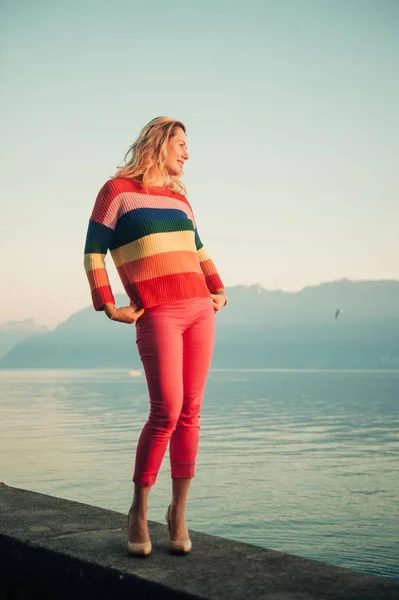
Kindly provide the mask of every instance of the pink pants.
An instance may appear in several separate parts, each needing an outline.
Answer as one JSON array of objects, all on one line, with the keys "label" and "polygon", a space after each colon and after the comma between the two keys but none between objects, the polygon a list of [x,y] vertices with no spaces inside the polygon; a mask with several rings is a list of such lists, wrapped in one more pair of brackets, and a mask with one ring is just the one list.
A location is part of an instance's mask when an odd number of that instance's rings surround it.
[{"label": "pink pants", "polygon": [[150,398],[150,410],[149,417],[141,433],[137,447],[133,482],[140,486],[145,487],[154,485],[169,441],[169,448],[172,478],[193,478],[195,473],[195,464],[199,441],[200,413],[203,396],[212,356],[215,327],[215,315],[211,300],[207,298],[195,298],[157,306],[146,310],[136,323],[137,342],[138,350],[144,367]]}]

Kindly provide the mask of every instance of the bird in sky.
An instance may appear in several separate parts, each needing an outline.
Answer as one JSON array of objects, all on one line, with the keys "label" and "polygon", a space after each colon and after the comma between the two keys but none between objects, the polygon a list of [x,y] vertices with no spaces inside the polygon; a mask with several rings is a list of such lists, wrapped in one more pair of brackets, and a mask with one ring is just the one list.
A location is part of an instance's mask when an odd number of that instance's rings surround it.
[{"label": "bird in sky", "polygon": [[344,310],[340,308],[338,308],[335,313],[335,319],[337,320],[340,313],[341,312]]}]

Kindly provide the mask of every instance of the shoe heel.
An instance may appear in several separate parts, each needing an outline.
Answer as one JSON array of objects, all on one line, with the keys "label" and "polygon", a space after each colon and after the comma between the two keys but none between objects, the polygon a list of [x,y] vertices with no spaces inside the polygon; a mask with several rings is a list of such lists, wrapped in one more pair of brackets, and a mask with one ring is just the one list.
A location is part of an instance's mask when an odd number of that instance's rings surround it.
[{"label": "shoe heel", "polygon": [[129,542],[128,540],[127,549],[129,555],[139,557],[144,557],[149,556],[152,550],[152,545],[150,541],[139,543]]},{"label": "shoe heel", "polygon": [[[151,540],[144,542],[139,543],[137,542],[130,542],[128,539],[127,548],[128,554],[132,556],[141,557],[145,557],[150,555],[152,550],[152,545]],[[129,521],[130,511],[127,517],[127,529],[129,526]]]},{"label": "shoe heel", "polygon": [[[174,554],[187,554],[191,551],[192,547],[192,543],[189,537],[187,540],[180,541],[170,540],[168,544],[170,552]],[[170,504],[165,515],[165,519],[168,526],[169,533],[170,535],[170,517],[169,519]]]}]

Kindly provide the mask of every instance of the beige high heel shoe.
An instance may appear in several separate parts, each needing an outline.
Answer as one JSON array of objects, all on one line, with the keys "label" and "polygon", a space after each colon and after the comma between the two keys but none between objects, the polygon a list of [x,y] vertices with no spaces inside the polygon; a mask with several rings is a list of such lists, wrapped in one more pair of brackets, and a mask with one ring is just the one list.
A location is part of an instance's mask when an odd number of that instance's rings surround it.
[{"label": "beige high heel shoe", "polygon": [[[152,549],[152,544],[150,540],[143,542],[130,542],[128,539],[127,547],[128,553],[133,556],[142,557],[146,557],[151,553]],[[130,510],[128,514],[127,524],[129,527],[129,522]]]},{"label": "beige high heel shoe", "polygon": [[[169,549],[172,553],[179,554],[187,554],[191,551],[192,547],[192,543],[189,537],[188,539],[180,541],[173,540],[169,539]],[[167,511],[165,515],[166,522],[168,526],[169,533],[170,535],[171,530],[170,515],[170,511],[171,505],[169,505]]]}]

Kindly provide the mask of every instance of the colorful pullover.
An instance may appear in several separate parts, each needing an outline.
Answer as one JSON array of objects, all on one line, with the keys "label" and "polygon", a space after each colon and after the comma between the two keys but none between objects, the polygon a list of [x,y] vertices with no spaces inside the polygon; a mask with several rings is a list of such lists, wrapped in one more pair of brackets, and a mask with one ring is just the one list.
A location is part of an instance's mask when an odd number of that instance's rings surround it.
[{"label": "colorful pullover", "polygon": [[210,293],[223,288],[223,284],[212,261],[207,254],[199,237],[192,209],[185,196],[165,188],[144,188],[139,183],[127,178],[115,178],[106,182],[99,192],[90,218],[86,239],[84,264],[90,286],[94,308],[101,311],[106,303],[115,303],[105,265],[105,256],[109,250],[131,304],[139,303],[145,309],[161,304],[196,297],[209,297]]}]

